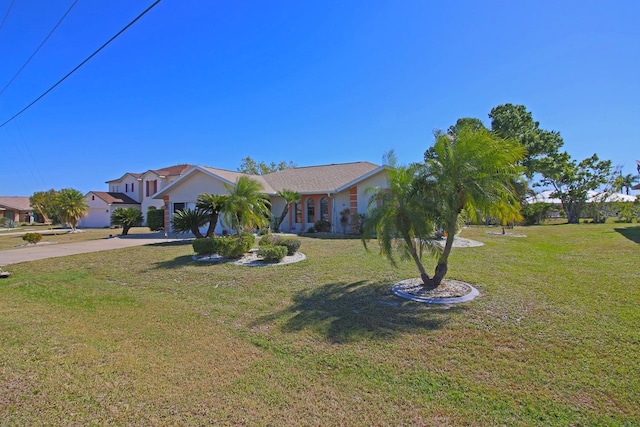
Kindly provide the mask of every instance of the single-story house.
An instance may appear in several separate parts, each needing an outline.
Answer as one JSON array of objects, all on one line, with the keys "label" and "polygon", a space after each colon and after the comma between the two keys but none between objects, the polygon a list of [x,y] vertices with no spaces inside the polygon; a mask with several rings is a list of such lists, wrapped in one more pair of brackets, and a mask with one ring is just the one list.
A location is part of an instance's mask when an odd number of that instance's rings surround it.
[{"label": "single-story house", "polygon": [[[373,187],[383,187],[387,185],[387,177],[385,167],[366,162],[349,163],[290,168],[263,175],[249,175],[262,185],[264,194],[270,198],[272,215],[279,216],[285,207],[285,201],[277,193],[285,190],[298,192],[302,199],[292,207],[281,225],[281,229],[293,232],[305,231],[318,220],[328,220],[332,225],[332,231],[341,233],[340,224],[340,212],[348,208],[351,214],[363,214],[367,212],[370,196],[366,189]],[[232,186],[243,173],[202,166],[196,166],[155,194],[153,198],[163,201],[165,210],[165,230],[171,230],[171,214],[184,208],[194,208],[197,197],[202,193],[215,194],[228,194],[225,184]],[[216,233],[221,233],[225,227],[221,220],[217,225]]]},{"label": "single-story house", "polygon": [[33,210],[30,204],[29,197],[14,196],[12,197],[0,197],[0,217],[4,217],[16,222],[17,223],[22,222],[32,224],[34,221],[35,216]]},{"label": "single-story house", "polygon": [[116,208],[125,208],[132,207],[140,209],[141,204],[125,194],[117,192],[111,192],[91,191],[85,196],[85,200],[89,208],[89,214],[79,221],[78,226],[85,228],[97,228],[108,227],[110,224],[110,219],[111,215]]}]

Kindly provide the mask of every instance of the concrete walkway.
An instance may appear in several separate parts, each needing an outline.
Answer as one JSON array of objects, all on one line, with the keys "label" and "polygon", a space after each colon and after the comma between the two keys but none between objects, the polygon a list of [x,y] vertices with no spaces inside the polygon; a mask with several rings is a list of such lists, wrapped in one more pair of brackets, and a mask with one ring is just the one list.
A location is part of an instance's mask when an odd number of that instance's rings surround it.
[{"label": "concrete walkway", "polygon": [[102,251],[175,241],[190,240],[187,238],[166,237],[161,234],[143,234],[117,237],[71,243],[28,246],[18,249],[0,251],[0,266],[49,258],[60,257],[77,254]]}]

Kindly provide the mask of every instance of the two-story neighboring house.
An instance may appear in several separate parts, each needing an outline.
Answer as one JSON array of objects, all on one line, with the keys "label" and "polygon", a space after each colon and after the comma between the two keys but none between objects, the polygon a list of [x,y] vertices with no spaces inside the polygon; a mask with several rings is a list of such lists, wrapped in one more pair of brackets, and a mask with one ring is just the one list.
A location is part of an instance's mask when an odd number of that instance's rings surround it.
[{"label": "two-story neighboring house", "polygon": [[150,207],[163,208],[163,201],[152,198],[156,193],[170,184],[194,166],[183,164],[159,169],[155,169],[140,173],[127,172],[119,178],[107,181],[108,191],[90,191],[85,196],[85,200],[90,209],[88,215],[80,220],[79,227],[98,228],[110,226],[111,213],[118,207],[135,207],[141,210],[146,221],[146,213]]}]

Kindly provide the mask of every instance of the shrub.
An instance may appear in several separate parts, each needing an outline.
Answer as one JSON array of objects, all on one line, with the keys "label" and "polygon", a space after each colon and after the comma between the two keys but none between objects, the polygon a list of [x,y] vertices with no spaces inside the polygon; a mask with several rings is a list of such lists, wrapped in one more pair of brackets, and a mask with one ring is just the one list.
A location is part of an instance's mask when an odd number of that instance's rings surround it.
[{"label": "shrub", "polygon": [[351,216],[350,224],[351,228],[351,232],[354,233],[361,235],[363,232],[363,227],[365,219],[365,215],[364,214],[356,213],[352,213]]},{"label": "shrub", "polygon": [[236,258],[240,257],[251,249],[255,241],[255,236],[250,233],[243,233],[239,236],[228,236],[217,238],[217,249],[217,253],[223,257],[228,258]]},{"label": "shrub", "polygon": [[16,224],[14,220],[7,217],[0,217],[0,228],[15,228],[16,226]]},{"label": "shrub", "polygon": [[195,239],[192,243],[193,248],[195,253],[199,255],[209,255],[217,253],[217,239],[211,238],[205,238]]},{"label": "shrub", "polygon": [[295,254],[301,245],[301,241],[298,239],[290,238],[279,235],[273,234],[263,236],[258,243],[260,247],[267,246],[282,246],[287,248],[287,255],[291,256]]},{"label": "shrub", "polygon": [[271,245],[264,245],[259,248],[258,255],[262,257],[264,261],[271,262],[279,262],[286,256],[287,252],[287,248],[283,246]]},{"label": "shrub", "polygon": [[25,241],[31,244],[35,244],[41,241],[43,236],[39,233],[27,233],[21,238]]},{"label": "shrub", "polygon": [[327,220],[319,220],[315,222],[314,227],[318,232],[330,232],[331,230],[331,223]]},{"label": "shrub", "polygon": [[164,229],[164,209],[148,209],[146,216],[146,224],[151,231],[158,231]]},{"label": "shrub", "polygon": [[524,225],[534,225],[539,224],[548,216],[551,211],[553,207],[552,205],[547,203],[541,202],[537,202],[522,206],[521,212],[524,219]]},{"label": "shrub", "polygon": [[307,233],[316,233],[317,231],[315,227],[314,226],[310,226],[307,230]]},{"label": "shrub", "polygon": [[285,238],[280,240],[276,245],[286,247],[288,256],[292,256],[293,255],[297,252],[301,245],[301,241],[299,239],[289,238]]},{"label": "shrub", "polygon": [[262,236],[260,240],[259,241],[259,246],[268,245],[278,245],[282,238],[280,235],[272,234],[269,234]]}]

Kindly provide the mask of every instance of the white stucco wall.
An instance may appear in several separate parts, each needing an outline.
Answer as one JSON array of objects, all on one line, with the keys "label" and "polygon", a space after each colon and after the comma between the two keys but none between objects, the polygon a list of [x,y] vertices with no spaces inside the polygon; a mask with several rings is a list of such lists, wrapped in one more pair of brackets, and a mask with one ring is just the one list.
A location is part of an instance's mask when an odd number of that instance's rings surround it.
[{"label": "white stucco wall", "polygon": [[[185,208],[194,208],[198,196],[203,193],[210,194],[229,194],[221,181],[211,176],[199,171],[195,171],[176,185],[175,187],[171,188],[167,194],[169,198],[171,213],[173,213],[175,203],[185,203]],[[220,218],[215,230],[216,234],[221,234],[223,229],[226,228],[222,223],[222,218]],[[160,206],[164,205],[162,201],[158,200]],[[206,231],[206,225],[201,231]]]},{"label": "white stucco wall", "polygon": [[373,187],[378,187],[385,188],[388,186],[387,181],[387,176],[385,171],[381,171],[381,172],[358,183],[357,191],[358,199],[358,213],[362,213],[366,214],[371,194],[367,194],[367,189]]}]

